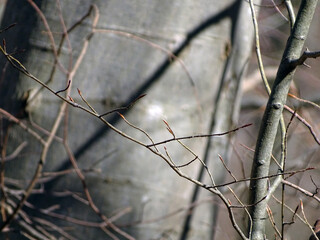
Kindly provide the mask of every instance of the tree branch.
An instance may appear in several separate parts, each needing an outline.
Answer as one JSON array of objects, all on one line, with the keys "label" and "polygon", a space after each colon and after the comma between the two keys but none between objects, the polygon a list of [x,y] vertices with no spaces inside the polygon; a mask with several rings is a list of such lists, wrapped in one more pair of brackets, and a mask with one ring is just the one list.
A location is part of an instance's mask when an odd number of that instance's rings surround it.
[{"label": "tree branch", "polygon": [[[263,198],[267,192],[267,179],[254,179],[259,178],[269,175],[270,160],[275,139],[283,109],[286,102],[287,95],[289,91],[290,84],[293,78],[297,65],[293,65],[292,62],[299,58],[306,38],[308,33],[311,22],[318,0],[303,0],[300,6],[299,12],[293,29],[287,43],[277,74],[266,108],[261,125],[256,147],[252,169],[251,176],[253,179],[250,183],[250,203],[254,203]],[[253,224],[252,235],[252,239],[256,240],[260,240],[264,239],[267,201],[265,200],[254,205],[250,208]]]}]

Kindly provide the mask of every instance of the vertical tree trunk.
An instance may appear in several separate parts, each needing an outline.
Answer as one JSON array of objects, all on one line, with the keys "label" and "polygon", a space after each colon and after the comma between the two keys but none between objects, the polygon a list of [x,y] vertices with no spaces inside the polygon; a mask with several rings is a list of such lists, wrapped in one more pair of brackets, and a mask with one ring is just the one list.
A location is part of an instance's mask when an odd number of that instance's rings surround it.
[{"label": "vertical tree trunk", "polygon": [[251,171],[250,194],[250,203],[252,206],[250,210],[252,221],[248,224],[252,224],[252,240],[260,240],[265,239],[265,225],[267,214],[267,204],[268,202],[266,197],[269,193],[268,179],[264,178],[269,175],[270,161],[279,123],[284,107],[293,77],[297,66],[294,62],[299,58],[304,46],[305,41],[307,37],[312,19],[318,2],[318,0],[302,0],[296,20],[282,57],[278,70],[277,75],[272,88],[261,124],[256,146],[254,158]]},{"label": "vertical tree trunk", "polygon": [[[215,107],[211,117],[211,127],[209,131],[212,133],[228,131],[237,125],[239,106],[241,99],[241,83],[247,67],[251,53],[253,34],[252,18],[250,12],[250,5],[242,1],[238,1],[232,6],[229,17],[231,21],[230,36],[230,42],[226,49],[226,59],[223,74],[219,80],[219,84],[217,84],[219,90],[213,103]],[[205,155],[204,159],[213,175],[217,184],[223,183],[226,176],[226,170],[219,158],[219,154],[227,165],[232,152],[232,135],[227,135],[217,138],[211,138],[207,139]],[[186,226],[191,225],[198,229],[203,227],[203,221],[208,222],[211,227],[211,233],[212,239],[218,239],[227,237],[224,233],[230,232],[227,227],[219,226],[218,221],[219,203],[211,203],[211,211],[208,211],[208,203],[194,209],[193,224],[190,223],[191,217],[187,220]],[[211,195],[204,189],[200,189],[196,187],[193,197],[193,201],[203,199],[207,199]],[[209,184],[210,179],[203,169],[200,173],[200,178]],[[189,239],[197,239],[197,235]]]},{"label": "vertical tree trunk", "polygon": [[[126,106],[140,95],[148,94],[127,111],[122,112],[129,122],[147,131],[155,142],[171,138],[162,119],[167,120],[176,136],[184,136],[215,131],[226,130],[233,125],[236,110],[239,83],[247,62],[237,61],[250,52],[251,33],[237,42],[238,31],[237,22],[243,17],[233,18],[241,1],[200,0],[158,1],[89,1],[85,0],[73,1],[61,0],[62,15],[68,28],[88,12],[91,4],[96,4],[100,16],[96,30],[89,40],[88,48],[78,70],[72,80],[71,97],[78,103],[84,104],[78,94],[76,88],[80,89],[90,104],[101,114],[121,106]],[[133,210],[116,221],[119,226],[137,239],[179,238],[183,232],[185,212],[164,218],[178,209],[189,206],[194,184],[179,177],[164,161],[145,149],[119,135],[78,109],[68,108],[68,124],[61,123],[57,135],[62,138],[68,131],[68,144],[72,150],[80,168],[88,171],[85,175],[87,184],[94,201],[104,215],[109,217],[129,206]],[[29,72],[45,82],[53,75],[48,85],[57,91],[66,87],[69,76],[60,71],[55,62],[47,32],[41,19],[28,3],[19,1],[8,1],[3,20],[2,27],[17,21],[17,26],[4,34],[9,52],[25,48],[25,53],[15,56],[25,65]],[[1,83],[1,107],[20,117],[25,117],[48,130],[52,128],[62,102],[58,98],[9,66]],[[59,203],[58,213],[88,221],[101,221],[90,208],[68,194],[82,192],[82,185],[75,173],[52,179],[44,184],[44,194],[32,195],[28,201],[43,210]],[[10,136],[6,152],[11,152],[25,139],[29,144],[16,159],[5,164],[5,176],[29,182],[33,175],[42,147],[15,124],[8,129]],[[43,171],[59,171],[72,168],[63,144],[53,140]],[[47,19],[54,37],[57,50],[63,30],[56,1],[35,1]],[[92,32],[91,25],[94,13],[69,34],[73,67],[80,54],[87,36]],[[97,239],[105,237],[105,233],[96,228],[83,227],[55,219],[56,224],[73,227],[69,233],[79,239]],[[145,135],[130,126],[115,113],[105,117],[108,121],[124,132],[144,143],[149,141]],[[177,165],[185,164],[194,157],[175,141],[165,145],[170,156]],[[205,227],[197,216],[190,239],[210,239],[210,225]],[[184,142],[203,159],[210,144],[204,138]],[[68,41],[64,42],[59,58],[60,63],[67,69],[70,62]],[[196,179],[201,166],[198,161],[181,169]],[[223,119],[230,124],[220,128],[217,124],[221,119],[212,113],[227,112]],[[234,97],[221,100],[228,91],[223,90],[229,80]],[[180,60],[168,55],[162,48],[171,50]],[[158,218],[164,219],[146,224],[133,224]],[[227,153],[228,145],[226,141],[221,152]],[[232,108],[227,107],[221,102],[229,102]],[[239,47],[245,41],[247,48]],[[25,207],[29,214],[36,213]],[[163,146],[158,146],[159,150],[164,152]],[[151,45],[145,39],[159,46]],[[1,59],[2,67],[6,60]],[[230,41],[232,49],[229,55]],[[100,169],[98,173],[92,169]]]}]

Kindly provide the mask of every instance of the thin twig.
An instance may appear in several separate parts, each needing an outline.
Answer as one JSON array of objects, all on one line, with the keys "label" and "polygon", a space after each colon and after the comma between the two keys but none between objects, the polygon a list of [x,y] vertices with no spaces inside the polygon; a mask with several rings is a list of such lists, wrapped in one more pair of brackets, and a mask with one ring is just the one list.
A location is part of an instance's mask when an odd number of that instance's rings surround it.
[{"label": "thin twig", "polygon": [[127,239],[132,240],[134,240],[134,238],[125,232],[123,231],[115,225],[104,215],[102,213],[99,209],[95,204],[92,198],[88,188],[85,180],[85,176],[82,173],[77,164],[73,154],[71,150],[67,144],[65,143],[64,145],[67,152],[70,160],[82,184],[83,190],[88,201],[89,206],[93,209],[93,210],[106,224],[106,226],[101,226],[102,230],[107,226],[108,226],[115,231]]},{"label": "thin twig", "polygon": [[36,217],[34,218],[33,219],[33,220],[39,222],[39,223],[49,227],[55,231],[59,233],[64,237],[67,239],[71,240],[75,240],[77,239],[73,237],[65,231],[60,227],[46,220],[41,218]]},{"label": "thin twig", "polygon": [[283,237],[283,233],[282,235],[276,225],[273,215],[271,208],[268,205],[267,207],[267,211],[270,222],[276,233],[282,240]]},{"label": "thin twig", "polygon": [[290,93],[289,92],[288,96],[293,98],[301,102],[309,104],[315,107],[319,110],[320,110],[320,106],[317,104],[311,101],[304,99],[298,97]]},{"label": "thin twig", "polygon": [[253,180],[267,179],[276,177],[285,175],[289,175],[289,177],[290,177],[298,173],[299,173],[303,172],[308,171],[316,169],[313,167],[309,167],[304,169],[298,170],[285,172],[273,174],[266,176],[258,178],[249,178],[241,179],[236,181],[232,181],[225,183],[212,186],[208,187],[211,188],[217,188],[227,186],[233,184],[244,182],[248,181]]},{"label": "thin twig", "polygon": [[4,162],[9,161],[16,158],[25,147],[26,147],[27,143],[25,140],[24,142],[23,142],[9,155],[4,157],[0,157],[0,160]]},{"label": "thin twig", "polygon": [[67,90],[68,90],[68,89],[70,86],[71,80],[68,80],[67,87],[64,89],[57,91],[56,94],[58,94]]},{"label": "thin twig", "polygon": [[248,209],[243,203],[240,199],[235,193],[231,187],[229,185],[228,187],[229,191],[230,191],[239,203],[243,208],[247,215],[249,219],[249,232],[248,230],[249,234],[249,240],[251,236],[252,222],[251,216],[248,210]]},{"label": "thin twig", "polygon": [[[70,160],[82,184],[83,190],[88,201],[88,203],[92,210],[112,229],[127,239],[134,240],[134,238],[114,225],[99,209],[94,202],[92,198],[86,183],[85,178],[78,166],[71,150],[69,147],[67,137],[67,131],[65,131],[64,146],[66,150]],[[84,57],[88,47],[89,41],[91,38],[93,33],[91,31],[85,39],[83,46],[79,55],[72,70],[69,74],[69,78],[72,80],[80,65]],[[96,28],[99,18],[99,12],[97,7],[94,7],[95,13],[95,17],[92,24],[92,29]],[[107,233],[112,239],[118,239],[113,235],[104,226],[100,228]],[[66,88],[68,97],[70,93],[72,81],[69,80],[69,86]],[[66,102],[63,102],[63,106],[67,104]],[[96,114],[98,112],[94,111],[92,112]],[[94,108],[90,107],[91,111]],[[72,102],[72,98],[70,97],[70,98]],[[66,117],[66,122],[68,119]],[[81,91],[79,94],[81,95]],[[67,34],[66,30],[65,33]],[[66,35],[67,38],[69,37]]]},{"label": "thin twig", "polygon": [[37,133],[26,125],[21,121],[11,114],[3,109],[0,108],[0,114],[6,117],[8,120],[13,122],[17,124],[23,129],[27,132],[31,134],[34,137],[43,145],[45,144],[45,140]]},{"label": "thin twig", "polygon": [[299,191],[305,195],[312,198],[313,199],[319,202],[320,204],[320,198],[316,196],[312,193],[298,186],[297,185],[290,182],[284,179],[283,178],[282,183],[295,189]]},{"label": "thin twig", "polygon": [[35,2],[31,0],[27,0],[30,4],[33,7],[40,17],[44,25],[47,30],[47,31],[50,41],[55,59],[58,64],[59,67],[62,72],[66,74],[68,72],[63,66],[60,62],[59,59],[58,53],[56,47],[54,38],[52,32],[45,16],[41,10],[36,4]]},{"label": "thin twig", "polygon": [[290,21],[288,19],[281,11],[274,1],[275,0],[271,0],[274,6],[274,7],[276,10],[281,16],[281,17],[287,21]]},{"label": "thin twig", "polygon": [[91,109],[91,111],[97,114],[97,112],[95,110],[88,102],[83,96],[81,91],[77,88],[78,93],[80,96],[83,102],[85,102],[87,106]]},{"label": "thin twig", "polygon": [[[297,210],[297,208],[294,210],[290,207],[284,203],[284,205],[288,211],[289,210],[293,215],[292,219],[293,218],[296,217],[303,223],[305,223],[304,219],[298,214],[297,213],[298,208]],[[281,205],[282,203],[283,202],[278,199],[273,195],[272,196],[272,197],[277,203]]]},{"label": "thin twig", "polygon": [[[148,133],[144,130],[136,126],[127,120],[122,114],[118,112],[118,115],[131,127],[141,132],[150,140],[153,145],[154,143],[154,141],[153,140]],[[159,151],[156,146],[154,146],[156,151]]]},{"label": "thin twig", "polygon": [[3,29],[0,30],[0,34],[8,30],[16,25],[18,23],[15,23],[11,24]]},{"label": "thin twig", "polygon": [[[282,168],[281,172],[282,171],[283,173],[286,169],[287,150],[288,134],[289,127],[291,126],[293,120],[296,115],[296,112],[293,113],[287,125],[285,132],[285,139],[284,137],[285,142],[283,152],[284,158]],[[285,194],[285,186],[286,185],[282,184],[281,193],[282,196],[281,196],[283,204],[281,206],[281,223],[282,221],[281,230],[281,239],[284,240],[284,212]],[[282,180],[283,180],[285,176],[283,174],[282,176]]]},{"label": "thin twig", "polygon": [[291,0],[286,0],[284,1],[288,12],[290,25],[290,27],[292,30],[295,22],[295,16],[294,9],[292,5]]},{"label": "thin twig", "polygon": [[[60,21],[60,25],[62,26],[63,30],[63,35],[65,38],[67,42],[69,59],[68,67],[68,71],[66,75],[68,76],[71,71],[72,67],[72,59],[73,61],[72,48],[71,43],[69,37],[68,31],[66,26],[65,23],[64,19],[62,15],[62,11],[61,7],[60,0],[56,0],[56,3],[58,10]],[[60,52],[58,52],[60,49],[57,52],[57,57]],[[69,79],[68,83],[70,81]]]},{"label": "thin twig", "polygon": [[315,187],[316,188],[314,193],[312,194],[315,195],[319,192],[319,188],[314,181],[311,175],[310,177],[311,181]]},{"label": "thin twig", "polygon": [[184,164],[174,166],[177,168],[182,168],[188,166],[198,159],[198,156],[195,156],[193,159]]},{"label": "thin twig", "polygon": [[154,144],[148,145],[145,146],[149,148],[151,148],[150,147],[159,145],[167,143],[174,141],[189,139],[198,138],[203,138],[214,137],[226,135],[237,131],[240,129],[245,128],[252,125],[251,122],[250,124],[246,124],[244,125],[231,130],[220,133],[208,134],[193,135],[191,136],[177,137],[170,139],[158,142]]},{"label": "thin twig", "polygon": [[[320,144],[320,140],[317,136],[314,130],[313,131],[313,127],[302,117],[297,113],[296,114],[296,118],[306,126],[309,130],[309,131],[313,137],[315,141],[319,146]],[[289,107],[286,105],[284,105],[284,109],[285,109],[291,113],[294,114],[294,110]]]},{"label": "thin twig", "polygon": [[222,155],[218,155],[220,160],[221,160],[222,163],[224,167],[234,180],[235,181],[237,181],[236,177],[235,177],[229,168],[228,168],[223,159],[221,156]]},{"label": "thin twig", "polygon": [[59,113],[53,125],[51,130],[50,135],[45,142],[41,154],[40,159],[36,167],[35,173],[34,174],[31,180],[28,184],[26,189],[25,190],[21,199],[12,213],[8,216],[7,220],[2,223],[0,227],[0,232],[5,228],[13,221],[15,217],[19,212],[30,195],[35,185],[41,174],[44,165],[46,161],[48,151],[51,144],[57,131],[63,116],[63,108],[67,105],[63,104],[60,109]]},{"label": "thin twig", "polygon": [[300,205],[302,214],[304,218],[306,225],[308,226],[312,233],[314,237],[318,240],[319,240],[319,239],[312,226],[308,221],[305,214],[304,210],[304,206],[302,200],[300,200]]}]

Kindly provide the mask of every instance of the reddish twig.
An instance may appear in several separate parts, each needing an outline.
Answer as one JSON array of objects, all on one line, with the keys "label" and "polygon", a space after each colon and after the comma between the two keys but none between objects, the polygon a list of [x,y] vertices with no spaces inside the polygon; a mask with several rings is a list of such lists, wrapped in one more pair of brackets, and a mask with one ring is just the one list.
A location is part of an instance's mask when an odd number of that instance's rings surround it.
[{"label": "reddish twig", "polygon": [[288,96],[297,100],[301,102],[309,104],[315,107],[319,110],[320,110],[320,106],[317,104],[311,101],[304,99],[298,97],[293,94],[289,93],[288,92]]}]

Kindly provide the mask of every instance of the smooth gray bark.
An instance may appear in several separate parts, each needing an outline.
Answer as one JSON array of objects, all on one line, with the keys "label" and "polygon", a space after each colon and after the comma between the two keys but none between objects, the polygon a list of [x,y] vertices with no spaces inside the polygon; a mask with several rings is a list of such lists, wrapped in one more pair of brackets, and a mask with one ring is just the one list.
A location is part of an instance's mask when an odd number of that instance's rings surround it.
[{"label": "smooth gray bark", "polygon": [[[232,38],[231,17],[236,11],[237,1],[204,0],[198,1],[173,1],[169,0],[157,1],[79,1],[61,1],[63,17],[68,27],[85,14],[92,3],[96,4],[100,12],[99,29],[127,32],[144,38],[170,50],[183,60],[193,80],[191,80],[180,63],[175,61],[162,51],[136,39],[115,33],[96,33],[90,38],[88,50],[80,67],[73,80],[72,98],[78,103],[82,102],[75,88],[80,89],[88,101],[101,113],[126,105],[143,93],[148,94],[131,109],[123,113],[130,122],[146,130],[155,141],[171,138],[162,121],[167,120],[177,137],[221,129],[211,126],[211,117],[216,108],[219,88],[227,58],[226,47],[237,40]],[[102,212],[109,217],[117,211],[131,206],[132,211],[121,218],[116,222],[119,226],[137,239],[157,239],[163,237],[178,239],[184,226],[185,213],[177,214],[169,218],[151,223],[131,226],[134,222],[160,218],[190,204],[193,185],[177,176],[168,165],[148,151],[125,139],[79,110],[70,108],[68,129],[69,137],[69,144],[81,169],[99,169],[101,173],[89,172],[85,174],[88,187],[94,201]],[[5,34],[8,50],[26,48],[26,54],[17,57],[33,75],[44,81],[48,80],[54,65],[54,58],[43,24],[34,11],[27,3],[19,1],[8,1],[2,25],[5,26],[18,21],[17,26]],[[1,107],[20,117],[27,116],[40,126],[50,129],[56,117],[61,101],[43,89],[26,106],[24,97],[27,92],[37,91],[39,86],[10,67],[7,68],[1,88]],[[44,194],[32,195],[28,200],[38,208],[44,209],[59,203],[58,213],[77,218],[97,222],[101,221],[90,208],[68,195],[66,191],[82,192],[81,182],[74,173],[45,182]],[[6,163],[5,175],[26,182],[32,177],[41,147],[17,126],[11,126],[7,152],[11,152],[24,140],[28,140],[28,147],[13,161]],[[44,171],[59,171],[72,168],[62,143],[54,142],[50,148]],[[70,34],[73,62],[78,58],[85,37],[91,32],[90,24],[93,19],[88,19]],[[99,239],[107,236],[98,228],[87,228],[54,219],[56,224],[74,228],[69,233],[79,239]],[[61,34],[62,30],[55,1],[38,1],[51,27],[52,32]],[[178,166],[189,161],[193,158],[177,143],[166,144],[168,152]],[[143,134],[124,123],[118,115],[114,114],[107,118],[114,125],[126,133],[144,142],[149,142]],[[210,227],[201,222],[192,225],[192,238],[210,239]],[[53,80],[48,86],[57,90],[65,88],[67,77],[56,68]],[[191,148],[202,158],[205,154],[206,142],[203,138],[185,142]],[[239,82],[245,63],[240,63],[234,79],[235,98],[229,101],[236,101]],[[65,66],[69,66],[68,46],[65,42],[58,60]],[[182,169],[196,179],[201,166],[198,162]],[[234,111],[228,111],[225,117],[229,123],[233,123]],[[27,208],[23,209],[32,215],[45,216]],[[65,126],[61,125],[58,135],[62,137]],[[54,34],[56,44],[62,35]],[[242,49],[245,55],[249,53],[250,48]],[[63,193],[67,196],[56,197],[57,193]],[[238,54],[235,47],[231,54]],[[251,39],[245,39],[249,45]]]},{"label": "smooth gray bark", "polygon": [[299,58],[304,46],[315,9],[318,2],[317,0],[303,0],[301,3],[298,15],[291,34],[288,40],[272,89],[261,124],[255,152],[254,160],[252,168],[251,177],[253,179],[250,183],[250,203],[254,205],[251,208],[252,223],[248,222],[252,225],[252,234],[251,239],[258,240],[265,239],[265,223],[267,219],[266,211],[267,201],[262,199],[266,197],[268,189],[267,186],[267,179],[262,177],[268,176],[272,151],[282,111],[287,98],[291,82],[293,78],[297,65],[294,61]]},{"label": "smooth gray bark", "polygon": [[[241,85],[251,54],[253,35],[252,17],[250,13],[250,7],[248,3],[240,0],[234,7],[238,11],[231,16],[232,25],[229,52],[224,68],[224,71],[219,83],[219,91],[213,103],[216,107],[212,113],[210,133],[223,132],[233,128],[238,124],[239,105],[241,100]],[[226,170],[220,160],[219,154],[227,165],[232,152],[232,139],[233,135],[228,135],[217,138],[211,138],[207,140],[206,151],[204,159],[213,175],[216,184],[223,183],[226,177]],[[212,239],[224,238],[226,235],[216,230],[219,229],[218,217],[219,209],[218,204],[212,204],[210,212],[207,205],[200,206],[194,210],[193,223],[197,228],[201,228],[201,221],[208,221],[212,227],[211,231]],[[203,199],[207,199],[211,196],[205,189],[201,189],[196,198],[198,200]],[[208,183],[211,181],[203,169],[201,176],[202,180]]]}]

